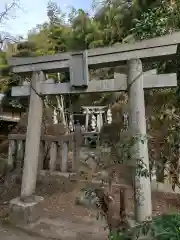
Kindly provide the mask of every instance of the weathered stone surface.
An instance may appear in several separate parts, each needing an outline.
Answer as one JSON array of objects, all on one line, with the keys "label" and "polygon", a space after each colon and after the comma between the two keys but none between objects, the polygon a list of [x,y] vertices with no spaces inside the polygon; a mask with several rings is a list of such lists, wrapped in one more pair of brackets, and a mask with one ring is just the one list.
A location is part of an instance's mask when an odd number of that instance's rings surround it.
[{"label": "weathered stone surface", "polygon": [[10,216],[9,214],[10,220],[11,222],[16,225],[24,225],[35,222],[40,218],[42,212],[40,203],[43,201],[43,197],[37,196],[36,195],[32,201],[23,202],[20,198],[16,198],[10,201]]},{"label": "weathered stone surface", "polygon": [[0,225],[0,233],[1,239],[6,240],[43,240],[45,239],[38,236],[27,233],[24,231],[22,231],[16,228],[14,228],[8,225],[9,226],[2,225],[4,226]]},{"label": "weathered stone surface", "polygon": [[74,240],[106,240],[108,235],[108,231],[107,227],[105,230],[106,225],[104,221],[102,220],[97,221],[96,218],[88,217],[84,217],[80,218],[76,218],[76,220],[67,219],[59,218],[48,219],[46,218],[42,219],[36,223],[35,224],[31,224],[27,226],[24,226],[24,229],[31,234],[33,233],[36,234],[40,235],[45,238],[48,239]]},{"label": "weathered stone surface", "polygon": [[89,188],[90,189],[86,188],[88,189],[81,189],[78,193],[76,197],[75,203],[78,205],[84,206],[90,208],[95,208],[97,207],[98,199],[93,189]]},{"label": "weathered stone surface", "polygon": [[46,184],[53,184],[53,186],[57,186],[58,184],[58,188],[63,192],[69,192],[73,190],[75,186],[74,183],[76,183],[76,174],[72,173],[64,173],[56,171],[54,172],[50,172],[45,170],[41,170],[39,175],[38,176],[38,180]]}]

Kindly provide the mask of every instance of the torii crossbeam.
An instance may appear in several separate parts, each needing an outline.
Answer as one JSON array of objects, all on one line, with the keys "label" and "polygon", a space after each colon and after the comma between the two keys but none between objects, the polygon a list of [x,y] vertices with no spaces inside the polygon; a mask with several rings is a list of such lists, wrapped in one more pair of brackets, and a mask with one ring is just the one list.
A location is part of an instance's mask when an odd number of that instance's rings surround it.
[{"label": "torii crossbeam", "polygon": [[[121,65],[128,60],[133,59],[140,59],[153,61],[157,59],[164,59],[175,58],[177,50],[177,46],[180,42],[180,33],[177,32],[170,35],[160,37],[152,39],[140,41],[133,44],[120,44],[114,47],[97,48],[88,50],[87,49],[85,58],[87,57],[88,61],[87,62],[89,68],[108,67]],[[72,57],[72,53],[61,53],[54,55],[50,56],[46,56],[23,58],[13,58],[9,59],[9,65],[13,67],[13,72],[18,73],[23,73],[39,71],[49,72],[58,71],[62,71],[69,70],[70,65],[70,61]],[[73,55],[81,55],[81,51],[76,54],[74,52]]]},{"label": "torii crossbeam", "polygon": [[[115,74],[114,79],[110,79],[100,80],[99,81],[95,80],[90,81],[87,87],[88,88],[80,88],[72,89],[70,83],[50,83],[48,82],[49,80],[41,82],[36,82],[35,84],[35,88],[38,93],[42,95],[52,95],[65,94],[84,93],[104,92],[127,91],[128,86],[127,85],[127,76],[123,74]],[[177,86],[177,79],[176,74],[172,73],[173,74],[152,74],[152,71],[148,71],[143,74],[143,88],[145,89],[156,88],[173,87]],[[30,84],[25,84],[27,85],[14,87],[12,89],[12,96],[29,96],[30,94]]]}]

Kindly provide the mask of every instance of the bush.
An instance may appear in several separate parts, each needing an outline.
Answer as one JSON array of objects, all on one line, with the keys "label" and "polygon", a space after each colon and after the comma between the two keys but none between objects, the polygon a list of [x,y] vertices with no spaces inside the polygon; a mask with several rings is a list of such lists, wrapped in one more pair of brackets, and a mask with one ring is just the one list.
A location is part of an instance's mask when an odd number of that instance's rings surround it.
[{"label": "bush", "polygon": [[152,223],[152,227],[156,235],[156,238],[154,239],[161,240],[180,240],[180,214],[170,214],[168,215],[161,215],[160,217],[156,217],[154,218]]},{"label": "bush", "polygon": [[131,240],[131,237],[123,233],[111,233],[109,237],[109,240]]},{"label": "bush", "polygon": [[111,233],[109,237],[109,240],[131,240],[133,235],[137,235],[137,240],[139,239],[144,240],[180,240],[180,214],[168,214],[159,216],[153,218],[152,222],[148,223],[147,222],[140,225],[137,225],[126,233]]}]

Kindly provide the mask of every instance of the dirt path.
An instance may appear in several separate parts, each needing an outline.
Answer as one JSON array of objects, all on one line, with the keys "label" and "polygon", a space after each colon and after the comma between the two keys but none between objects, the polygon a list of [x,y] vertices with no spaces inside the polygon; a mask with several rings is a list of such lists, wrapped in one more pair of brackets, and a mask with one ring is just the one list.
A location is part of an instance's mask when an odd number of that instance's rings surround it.
[{"label": "dirt path", "polygon": [[26,233],[15,228],[8,227],[0,225],[0,239],[7,240],[43,240],[46,238],[37,237],[32,235],[26,234]]}]

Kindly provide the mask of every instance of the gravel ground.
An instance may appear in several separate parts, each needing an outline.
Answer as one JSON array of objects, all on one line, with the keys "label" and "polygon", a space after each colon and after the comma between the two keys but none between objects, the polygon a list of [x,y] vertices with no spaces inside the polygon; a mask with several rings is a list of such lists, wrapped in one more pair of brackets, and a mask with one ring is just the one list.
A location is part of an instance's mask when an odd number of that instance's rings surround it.
[{"label": "gravel ground", "polygon": [[46,238],[44,238],[38,237],[31,235],[28,234],[22,231],[21,231],[18,229],[6,226],[4,226],[0,225],[0,239],[7,240],[42,240]]}]

